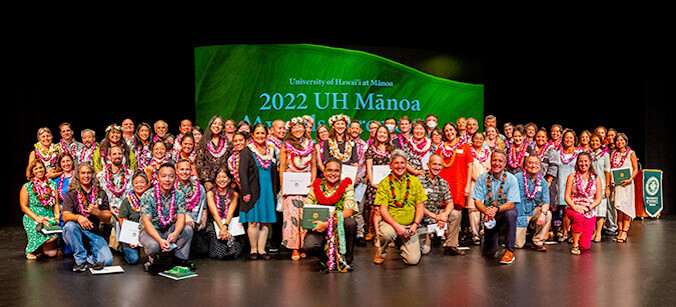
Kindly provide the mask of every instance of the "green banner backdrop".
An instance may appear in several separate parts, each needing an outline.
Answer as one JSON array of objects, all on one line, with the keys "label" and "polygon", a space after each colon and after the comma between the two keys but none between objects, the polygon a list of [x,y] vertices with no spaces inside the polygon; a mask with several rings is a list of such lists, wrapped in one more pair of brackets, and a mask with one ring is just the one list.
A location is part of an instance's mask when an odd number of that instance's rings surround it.
[{"label": "green banner backdrop", "polygon": [[450,120],[454,122],[460,117],[473,117],[477,119],[481,128],[483,121],[484,86],[459,82],[432,76],[393,61],[365,52],[316,45],[295,44],[291,45],[228,45],[195,47],[195,87],[196,123],[204,128],[212,116],[217,115],[237,121],[246,120],[253,124],[260,122],[270,123],[277,118],[286,121],[296,116],[309,115],[315,117],[315,126],[326,123],[330,116],[341,113],[361,121],[363,130],[367,133],[366,125],[371,119],[383,122],[386,118],[407,115],[412,119],[423,118],[430,113],[439,116],[439,127]]}]

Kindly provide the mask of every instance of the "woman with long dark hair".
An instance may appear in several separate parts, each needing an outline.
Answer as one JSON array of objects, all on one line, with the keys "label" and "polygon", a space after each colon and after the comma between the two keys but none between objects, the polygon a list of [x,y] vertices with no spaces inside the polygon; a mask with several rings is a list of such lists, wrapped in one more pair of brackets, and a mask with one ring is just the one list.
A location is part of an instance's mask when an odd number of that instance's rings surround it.
[{"label": "woman with long dark hair", "polygon": [[195,148],[195,157],[196,171],[206,190],[210,190],[213,186],[217,170],[222,166],[226,164],[229,150],[228,141],[225,135],[224,122],[220,116],[213,116],[209,122],[200,141]]},{"label": "woman with long dark hair", "polygon": [[601,203],[603,188],[601,180],[591,167],[592,161],[591,155],[586,152],[581,152],[577,157],[575,165],[575,172],[567,176],[565,194],[565,200],[568,206],[566,209],[566,214],[570,220],[572,237],[572,245],[571,254],[580,255],[581,250],[587,250],[591,247],[591,243],[596,223],[596,207]]}]

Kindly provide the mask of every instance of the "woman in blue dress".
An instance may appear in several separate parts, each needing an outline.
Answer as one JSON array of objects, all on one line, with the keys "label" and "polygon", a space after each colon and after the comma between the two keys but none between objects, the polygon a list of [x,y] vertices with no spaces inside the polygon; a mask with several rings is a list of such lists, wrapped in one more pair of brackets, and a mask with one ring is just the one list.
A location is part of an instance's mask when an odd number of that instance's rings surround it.
[{"label": "woman in blue dress", "polygon": [[270,228],[270,223],[277,223],[275,209],[279,187],[279,176],[277,170],[278,158],[272,144],[267,142],[268,129],[266,125],[259,123],[254,126],[252,135],[253,139],[240,153],[239,173],[241,188],[240,223],[248,223],[247,230],[250,246],[250,259],[255,260],[260,258],[266,260],[271,259],[265,249]]},{"label": "woman in blue dress", "polygon": [[575,166],[577,162],[577,157],[580,151],[576,146],[577,140],[576,134],[572,129],[567,129],[563,132],[561,149],[557,150],[559,157],[555,162],[557,164],[558,172],[557,178],[558,192],[557,198],[550,202],[557,204],[553,217],[554,219],[553,226],[561,226],[561,231],[557,234],[559,242],[563,242],[568,240],[568,234],[570,225],[570,221],[564,212],[567,205],[565,199],[566,181],[569,175],[575,172]]}]

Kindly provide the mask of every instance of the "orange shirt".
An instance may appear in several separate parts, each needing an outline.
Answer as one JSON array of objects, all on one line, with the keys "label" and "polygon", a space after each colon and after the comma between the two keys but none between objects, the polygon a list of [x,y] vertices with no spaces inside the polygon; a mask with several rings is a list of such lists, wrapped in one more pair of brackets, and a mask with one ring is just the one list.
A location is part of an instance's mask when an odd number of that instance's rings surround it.
[{"label": "orange shirt", "polygon": [[445,142],[438,148],[436,153],[443,157],[444,168],[440,172],[439,176],[447,181],[450,187],[452,199],[456,207],[464,207],[466,199],[464,192],[468,178],[468,169],[470,164],[473,160],[473,158],[469,144],[465,143],[456,147],[453,153],[448,158],[443,155],[441,146],[444,146]]}]

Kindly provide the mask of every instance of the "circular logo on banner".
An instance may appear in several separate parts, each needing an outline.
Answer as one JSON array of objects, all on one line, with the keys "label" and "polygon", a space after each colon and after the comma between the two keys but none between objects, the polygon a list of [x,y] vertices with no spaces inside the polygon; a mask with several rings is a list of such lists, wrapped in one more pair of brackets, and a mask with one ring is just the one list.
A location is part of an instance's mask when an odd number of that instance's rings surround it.
[{"label": "circular logo on banner", "polygon": [[654,196],[659,190],[659,183],[657,178],[656,177],[652,177],[648,179],[645,186],[646,186],[645,190],[649,195]]}]

